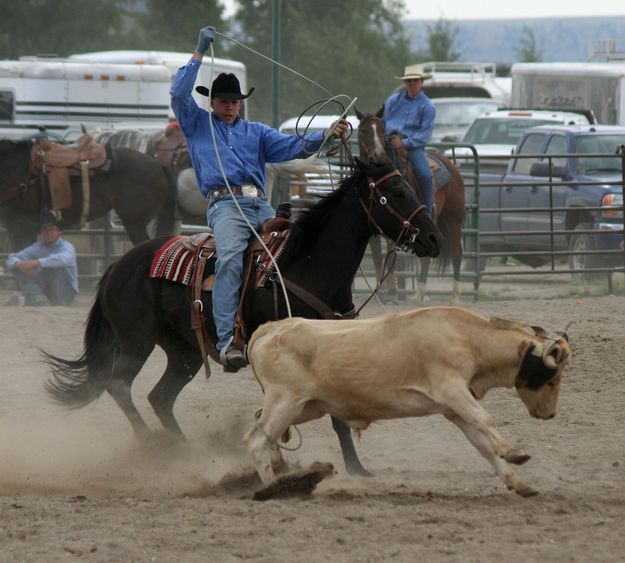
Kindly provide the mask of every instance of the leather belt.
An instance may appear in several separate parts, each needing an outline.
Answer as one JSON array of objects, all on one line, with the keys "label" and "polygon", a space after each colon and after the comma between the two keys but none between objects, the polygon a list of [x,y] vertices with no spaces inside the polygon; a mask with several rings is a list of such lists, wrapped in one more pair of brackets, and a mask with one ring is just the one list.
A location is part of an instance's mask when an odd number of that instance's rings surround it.
[{"label": "leather belt", "polygon": [[[245,184],[241,186],[231,187],[232,190],[235,195],[241,195],[244,197],[259,197],[263,196],[263,192],[254,185],[252,184]],[[229,195],[231,194],[227,187],[218,187],[214,189],[207,195],[207,200],[211,201],[218,197]]]}]

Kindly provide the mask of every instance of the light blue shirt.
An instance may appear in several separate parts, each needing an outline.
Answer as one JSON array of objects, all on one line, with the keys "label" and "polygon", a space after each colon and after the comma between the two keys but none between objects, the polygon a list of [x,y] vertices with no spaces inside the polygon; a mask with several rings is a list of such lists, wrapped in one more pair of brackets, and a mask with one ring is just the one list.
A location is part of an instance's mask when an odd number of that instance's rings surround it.
[{"label": "light blue shirt", "polygon": [[384,113],[381,119],[385,127],[386,134],[398,133],[404,137],[403,144],[406,149],[424,148],[431,139],[435,120],[436,112],[434,105],[428,97],[422,91],[412,99],[408,96],[404,88],[389,97],[384,104]]},{"label": "light blue shirt", "polygon": [[[212,114],[212,120],[219,153],[225,173],[231,186],[240,186],[244,184],[253,184],[264,192],[266,162],[280,162],[308,156],[320,148],[323,138],[323,131],[307,134],[304,142],[296,135],[287,136],[260,122],[252,122],[239,118],[232,124],[227,124]],[[188,64],[177,71],[170,91],[172,108],[187,141],[187,146],[201,193],[206,196],[217,187],[224,186],[225,182],[216,156],[211,134],[210,113],[198,107],[192,95],[192,91],[201,62],[192,58]]]},{"label": "light blue shirt", "polygon": [[76,252],[72,244],[62,238],[58,238],[53,244],[49,246],[45,245],[42,241],[38,241],[18,252],[10,254],[6,261],[7,267],[11,270],[15,269],[17,262],[29,260],[38,260],[41,268],[66,268],[69,275],[72,288],[78,293],[78,278]]}]

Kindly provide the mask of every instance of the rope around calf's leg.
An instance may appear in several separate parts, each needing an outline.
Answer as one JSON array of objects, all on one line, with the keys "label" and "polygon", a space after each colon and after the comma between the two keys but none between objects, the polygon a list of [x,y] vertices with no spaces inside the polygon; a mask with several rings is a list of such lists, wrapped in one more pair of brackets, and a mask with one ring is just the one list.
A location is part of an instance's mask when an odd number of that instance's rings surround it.
[{"label": "rope around calf's leg", "polygon": [[303,440],[301,433],[298,428],[294,424],[293,426],[299,438],[299,442],[296,446],[292,447],[285,446],[280,444],[267,434],[264,430],[260,425],[258,421],[262,413],[262,409],[260,409],[255,412],[254,417],[254,424],[268,441],[280,449],[287,451],[296,451],[302,446]]}]

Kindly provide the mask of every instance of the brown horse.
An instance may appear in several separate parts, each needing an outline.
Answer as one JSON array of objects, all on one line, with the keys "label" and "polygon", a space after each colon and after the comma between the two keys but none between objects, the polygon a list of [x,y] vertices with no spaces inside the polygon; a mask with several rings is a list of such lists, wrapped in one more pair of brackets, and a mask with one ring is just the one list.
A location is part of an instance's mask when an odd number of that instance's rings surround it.
[{"label": "brown horse", "polygon": [[[442,185],[438,186],[433,182],[433,197],[435,222],[444,238],[440,256],[440,271],[444,271],[447,264],[451,258],[453,270],[453,279],[452,302],[458,304],[460,295],[459,279],[462,254],[462,230],[465,208],[465,194],[464,181],[457,166],[440,151],[428,150],[428,156],[434,158],[447,168],[450,178]],[[420,189],[409,160],[405,154],[396,153],[387,138],[384,126],[380,118],[383,114],[383,107],[375,115],[365,114],[355,110],[357,116],[360,121],[358,128],[358,139],[360,158],[365,161],[374,160],[384,160],[392,162],[400,171],[422,200]],[[420,259],[419,277],[415,299],[421,303],[424,299],[430,262],[430,258],[425,257]],[[382,259],[379,238],[372,239],[372,253],[378,277],[382,274]],[[397,282],[392,271],[387,280],[394,290]]]},{"label": "brown horse", "polygon": [[[132,243],[137,244],[148,239],[147,225],[158,215],[157,234],[171,234],[174,226],[173,208],[167,209],[169,189],[167,179],[160,164],[142,153],[128,148],[110,148],[111,165],[107,172],[99,172],[90,178],[90,197],[87,221],[94,220],[112,209],[117,213]],[[31,165],[32,141],[0,140],[0,219],[8,231],[12,248],[18,250],[34,241],[38,230],[38,219],[42,210],[50,206],[46,178],[32,172]],[[71,176],[71,207],[62,210],[62,224],[64,228],[79,228],[82,211],[82,189],[80,176]]]}]

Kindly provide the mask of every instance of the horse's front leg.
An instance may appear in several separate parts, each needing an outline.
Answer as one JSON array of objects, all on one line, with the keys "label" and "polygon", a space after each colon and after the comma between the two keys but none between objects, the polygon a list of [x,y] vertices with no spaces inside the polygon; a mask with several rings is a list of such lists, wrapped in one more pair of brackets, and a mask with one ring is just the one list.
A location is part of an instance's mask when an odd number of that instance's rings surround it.
[{"label": "horse's front leg", "polygon": [[367,477],[373,477],[373,474],[365,469],[362,465],[358,457],[353,441],[350,428],[345,422],[333,416],[331,418],[333,427],[338,436],[346,469],[349,474]]},{"label": "horse's front leg", "polygon": [[424,303],[427,300],[426,297],[427,279],[429,271],[430,263],[430,257],[420,257],[419,260],[419,271],[417,281],[417,288],[415,293],[412,299],[416,302],[420,304]]}]

